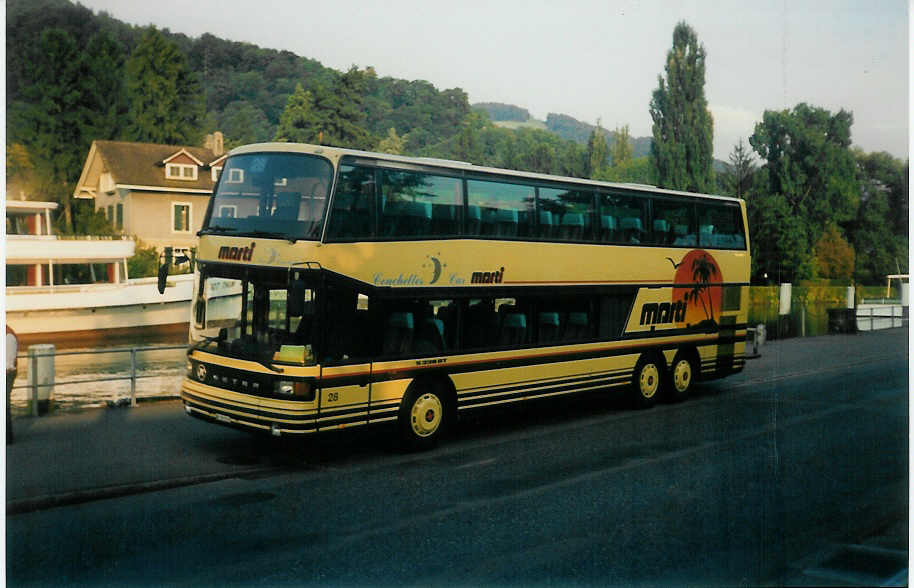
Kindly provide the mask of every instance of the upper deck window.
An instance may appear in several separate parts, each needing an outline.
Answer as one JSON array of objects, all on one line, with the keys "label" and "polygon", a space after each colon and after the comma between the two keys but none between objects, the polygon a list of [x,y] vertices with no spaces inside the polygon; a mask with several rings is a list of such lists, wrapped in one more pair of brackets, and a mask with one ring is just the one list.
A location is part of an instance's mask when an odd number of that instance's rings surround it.
[{"label": "upper deck window", "polygon": [[232,156],[226,160],[221,180],[216,191],[211,216],[207,218],[203,228],[209,232],[236,235],[251,234],[279,238],[316,240],[320,238],[332,174],[331,164],[325,159],[310,155],[290,153],[259,153]]},{"label": "upper deck window", "polygon": [[535,208],[535,191],[532,186],[499,182],[468,180],[467,234],[472,235],[515,238],[520,237],[530,237],[532,233],[533,212]]}]

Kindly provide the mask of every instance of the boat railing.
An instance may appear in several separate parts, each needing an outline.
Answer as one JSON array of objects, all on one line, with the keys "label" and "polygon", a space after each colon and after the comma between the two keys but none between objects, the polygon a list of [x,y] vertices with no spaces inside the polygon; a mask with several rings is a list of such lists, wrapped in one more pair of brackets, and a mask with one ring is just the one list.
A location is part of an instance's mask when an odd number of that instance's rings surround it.
[{"label": "boat railing", "polygon": [[[31,416],[38,416],[39,398],[39,389],[44,388],[51,388],[61,385],[65,385],[130,380],[130,390],[129,403],[131,407],[136,407],[136,382],[139,378],[156,376],[156,374],[143,374],[137,372],[137,354],[141,352],[186,349],[188,345],[159,345],[75,351],[57,351],[52,348],[47,352],[38,351],[34,353],[21,354],[16,357],[22,361],[18,365],[26,364],[29,376],[26,384],[14,385],[11,389],[19,389],[26,388],[31,390]],[[118,353],[130,355],[130,370],[129,375],[117,375],[60,381],[55,381],[55,378],[44,378],[39,374],[40,364],[39,360],[43,358],[55,358],[61,356],[86,356]]]}]

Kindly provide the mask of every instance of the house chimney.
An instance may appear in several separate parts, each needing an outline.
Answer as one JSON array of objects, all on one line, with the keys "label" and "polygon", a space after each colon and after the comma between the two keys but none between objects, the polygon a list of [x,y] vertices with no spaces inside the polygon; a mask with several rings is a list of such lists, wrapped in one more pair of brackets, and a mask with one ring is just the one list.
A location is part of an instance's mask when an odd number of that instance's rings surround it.
[{"label": "house chimney", "polygon": [[224,152],[224,139],[223,135],[220,131],[216,131],[213,135],[213,143],[212,150],[215,156],[220,157]]}]

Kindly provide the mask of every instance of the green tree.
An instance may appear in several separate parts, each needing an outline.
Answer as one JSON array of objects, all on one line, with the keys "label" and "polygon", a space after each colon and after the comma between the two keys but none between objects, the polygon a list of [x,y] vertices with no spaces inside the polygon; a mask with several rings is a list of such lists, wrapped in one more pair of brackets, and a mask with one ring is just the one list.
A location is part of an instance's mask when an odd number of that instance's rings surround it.
[{"label": "green tree", "polygon": [[273,141],[307,143],[318,143],[319,123],[315,118],[313,100],[311,93],[304,90],[302,85],[298,84],[293,93],[288,99],[280,119],[278,127]]},{"label": "green tree", "polygon": [[855,250],[844,238],[839,227],[833,223],[829,223],[816,243],[813,250],[816,264],[816,271],[817,277],[831,279],[851,279],[855,271]]},{"label": "green tree", "polygon": [[202,94],[195,75],[188,67],[185,56],[174,43],[166,39],[162,33],[153,27],[148,27],[126,63],[127,77],[128,120],[127,133],[130,139],[137,141],[167,144],[195,144],[199,142],[203,110]]},{"label": "green tree", "polygon": [[705,78],[705,48],[699,42],[693,29],[683,21],[676,25],[673,34],[673,47],[668,53],[665,67],[666,77],[658,76],[659,87],[654,90],[649,110],[653,121],[653,141],[651,149],[651,159],[656,170],[659,187],[700,192],[710,192],[714,186],[713,161],[713,122],[704,92]]},{"label": "green tree", "polygon": [[861,192],[859,205],[855,219],[850,225],[850,239],[856,252],[855,277],[858,282],[866,284],[881,284],[887,274],[907,272],[908,250],[907,227],[899,228],[897,221],[898,217],[907,217],[907,189],[906,164],[885,153],[865,153],[857,149],[854,153],[857,163]]},{"label": "green tree", "polygon": [[20,88],[21,101],[10,106],[10,135],[24,144],[34,168],[38,196],[62,203],[63,225],[70,231],[73,226],[73,214],[71,198],[73,187],[81,169],[85,141],[81,85],[85,84],[80,77],[81,60],[78,46],[74,38],[64,30],[53,28],[42,32],[35,47],[33,57],[26,69],[26,77],[33,82]]},{"label": "green tree", "polygon": [[757,123],[749,142],[765,162],[761,170],[759,191],[767,196],[746,199],[750,210],[750,226],[755,238],[760,240],[758,267],[780,270],[781,281],[814,278],[816,273],[814,247],[830,222],[844,228],[852,221],[859,202],[859,186],[854,158],[850,150],[852,115],[843,110],[834,115],[825,109],[799,104],[793,110],[766,111],[761,122]]},{"label": "green tree", "polygon": [[783,195],[754,191],[747,199],[747,206],[750,234],[753,280],[758,281],[766,281],[791,282],[797,279],[813,278],[815,265],[811,251],[808,222],[794,213],[788,201]]},{"label": "green tree", "polygon": [[596,127],[592,130],[587,143],[587,151],[589,166],[589,177],[594,178],[600,175],[607,166],[607,160],[609,151],[604,133],[599,120]]},{"label": "green tree", "polygon": [[812,221],[811,237],[817,238],[826,223],[830,221],[842,224],[852,219],[859,199],[859,187],[854,157],[850,149],[853,114],[843,110],[834,115],[827,110],[801,103],[789,111],[765,111],[762,121],[756,124],[749,142],[766,163],[769,193],[783,195],[793,212]]},{"label": "green tree", "polygon": [[395,128],[390,128],[388,132],[387,137],[383,139],[378,143],[377,150],[381,152],[397,155],[401,155],[404,153],[405,145],[405,140],[397,134]]},{"label": "green tree", "polygon": [[491,123],[487,120],[485,115],[477,111],[470,112],[460,125],[460,129],[456,137],[452,155],[455,159],[481,165],[485,163],[484,142],[484,134],[486,130],[492,127]]},{"label": "green tree", "polygon": [[726,169],[721,175],[720,180],[723,192],[740,198],[745,198],[753,184],[756,167],[750,151],[744,145],[741,137],[738,143],[729,156],[729,164],[726,164]]},{"label": "green tree", "polygon": [[87,150],[92,140],[111,140],[119,138],[122,130],[126,107],[124,87],[124,70],[125,54],[122,46],[105,33],[93,35],[89,41],[80,59],[81,97],[81,113],[85,127],[83,131],[83,147]]},{"label": "green tree", "polygon": [[599,174],[593,178],[601,181],[631,183],[650,185],[656,185],[655,170],[651,163],[650,158],[645,156],[624,161],[617,165],[613,165],[606,168]]},{"label": "green tree", "polygon": [[215,120],[211,120],[208,114],[206,127],[210,132],[220,130],[224,133],[226,140],[226,148],[232,148],[242,145],[270,140],[274,134],[271,130],[270,124],[262,110],[251,102],[240,100],[229,104],[222,113],[221,118],[216,112]]},{"label": "green tree", "polygon": [[612,166],[621,166],[630,162],[633,156],[633,150],[629,128],[629,124],[615,129],[613,142],[609,147],[609,152]]},{"label": "green tree", "polygon": [[337,108],[332,117],[334,128],[330,131],[334,141],[329,144],[367,150],[372,149],[376,143],[375,137],[365,128],[366,120],[363,105],[366,91],[372,74],[367,72],[363,72],[353,65],[347,72],[340,77],[335,88],[335,93],[338,97]]},{"label": "green tree", "polygon": [[127,260],[128,266],[128,274],[131,278],[150,277],[156,276],[160,263],[159,254],[156,248],[152,246],[147,246],[141,241],[137,240],[134,255]]}]

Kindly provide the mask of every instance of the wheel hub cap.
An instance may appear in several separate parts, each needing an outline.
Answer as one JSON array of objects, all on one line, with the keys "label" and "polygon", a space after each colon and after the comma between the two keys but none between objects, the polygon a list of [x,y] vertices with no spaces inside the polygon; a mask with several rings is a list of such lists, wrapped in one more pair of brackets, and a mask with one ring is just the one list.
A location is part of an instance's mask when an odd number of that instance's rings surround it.
[{"label": "wheel hub cap", "polygon": [[639,379],[641,395],[645,398],[652,398],[656,393],[659,387],[659,371],[656,365],[652,363],[648,363],[642,368]]},{"label": "wheel hub cap", "polygon": [[676,365],[674,371],[674,384],[678,392],[684,392],[689,386],[691,378],[691,364],[686,360],[680,360]]},{"label": "wheel hub cap", "polygon": [[414,402],[411,412],[411,425],[415,434],[421,437],[426,437],[435,433],[440,426],[443,412],[443,408],[440,399],[434,394],[429,393],[421,396]]}]

